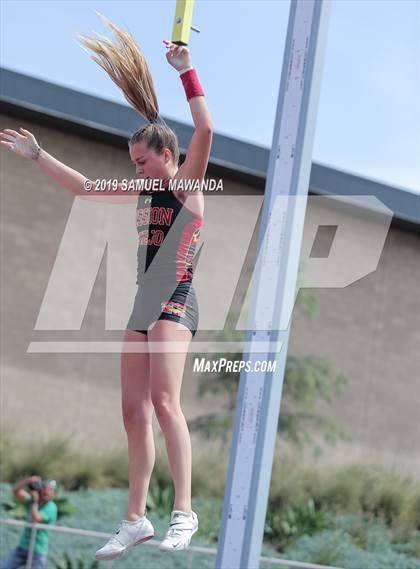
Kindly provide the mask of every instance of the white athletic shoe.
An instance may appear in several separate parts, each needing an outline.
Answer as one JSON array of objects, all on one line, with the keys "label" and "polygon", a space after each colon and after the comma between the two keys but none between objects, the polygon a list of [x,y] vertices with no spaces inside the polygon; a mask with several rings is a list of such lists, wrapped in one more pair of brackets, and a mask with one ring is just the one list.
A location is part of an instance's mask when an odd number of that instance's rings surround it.
[{"label": "white athletic shoe", "polygon": [[129,548],[151,539],[154,537],[154,529],[150,521],[145,516],[133,522],[125,520],[121,521],[116,531],[104,546],[97,551],[94,557],[98,560],[110,560],[118,558]]},{"label": "white athletic shoe", "polygon": [[175,510],[171,512],[170,526],[164,539],[159,546],[159,550],[168,551],[183,550],[188,548],[193,535],[198,529],[198,518],[196,512],[186,512]]}]

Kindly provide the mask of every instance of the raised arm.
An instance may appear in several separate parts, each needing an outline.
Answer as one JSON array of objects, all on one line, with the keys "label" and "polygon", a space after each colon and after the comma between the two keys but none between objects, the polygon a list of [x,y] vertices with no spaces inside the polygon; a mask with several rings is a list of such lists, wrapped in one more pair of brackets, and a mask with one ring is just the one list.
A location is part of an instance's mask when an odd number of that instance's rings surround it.
[{"label": "raised arm", "polygon": [[202,180],[205,175],[208,163],[212,141],[213,129],[210,113],[205,100],[204,93],[199,84],[195,71],[193,67],[189,50],[184,46],[178,46],[164,39],[165,46],[169,49],[166,55],[168,61],[180,74],[186,93],[195,127],[195,131],[191,139],[186,155],[185,161],[179,169],[175,177],[178,179],[197,179]]},{"label": "raised arm", "polygon": [[36,476],[31,476],[20,481],[15,484],[12,488],[12,492],[17,499],[21,502],[24,503],[30,499],[30,495],[25,489],[26,486],[31,483],[40,482],[42,477]]},{"label": "raised arm", "polygon": [[[136,200],[136,196],[130,196],[120,190],[112,194],[97,195],[94,191],[95,187],[95,183],[80,173],[61,162],[40,147],[34,135],[30,132],[20,127],[20,132],[10,129],[5,129],[0,132],[0,144],[18,155],[31,160],[44,172],[56,181],[59,185],[72,193],[76,196],[97,201],[103,201],[115,203],[125,203]],[[87,186],[91,188],[90,192],[85,191]]]}]

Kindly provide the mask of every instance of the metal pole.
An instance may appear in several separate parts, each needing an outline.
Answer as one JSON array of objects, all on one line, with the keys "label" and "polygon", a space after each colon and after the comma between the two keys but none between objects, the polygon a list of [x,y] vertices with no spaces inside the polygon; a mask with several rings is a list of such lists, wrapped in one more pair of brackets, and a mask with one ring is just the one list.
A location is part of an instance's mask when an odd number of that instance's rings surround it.
[{"label": "metal pole", "polygon": [[[276,360],[276,371],[256,372],[242,370],[240,379],[218,548],[215,567],[223,569],[246,569],[259,567],[269,491],[290,328],[290,318],[295,298],[295,292],[311,164],[311,158],[329,9],[327,0],[292,0],[291,5],[271,153],[269,162],[258,247],[259,251],[252,284],[250,308],[247,327],[247,340],[243,358],[252,362],[264,356],[255,349],[256,343],[267,342],[266,358]],[[268,342],[277,343],[277,351],[270,350]]]},{"label": "metal pole", "polygon": [[31,531],[31,535],[30,542],[27,559],[26,562],[26,569],[31,569],[34,554],[36,538],[37,528],[35,524],[32,524]]}]

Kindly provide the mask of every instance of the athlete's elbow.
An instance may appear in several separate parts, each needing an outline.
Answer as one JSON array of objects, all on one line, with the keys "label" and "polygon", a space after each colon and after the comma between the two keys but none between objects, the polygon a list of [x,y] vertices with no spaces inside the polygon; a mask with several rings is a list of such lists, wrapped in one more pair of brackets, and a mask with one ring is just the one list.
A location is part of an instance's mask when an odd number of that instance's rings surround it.
[{"label": "athlete's elbow", "polygon": [[199,136],[204,138],[205,137],[211,139],[211,138],[213,134],[213,126],[211,122],[207,123],[208,122],[205,123],[196,127],[196,131]]},{"label": "athlete's elbow", "polygon": [[191,144],[191,148],[195,148],[195,152],[202,154],[206,153],[211,146],[212,142],[213,132],[211,124],[204,123],[200,125],[197,125],[193,136]]}]

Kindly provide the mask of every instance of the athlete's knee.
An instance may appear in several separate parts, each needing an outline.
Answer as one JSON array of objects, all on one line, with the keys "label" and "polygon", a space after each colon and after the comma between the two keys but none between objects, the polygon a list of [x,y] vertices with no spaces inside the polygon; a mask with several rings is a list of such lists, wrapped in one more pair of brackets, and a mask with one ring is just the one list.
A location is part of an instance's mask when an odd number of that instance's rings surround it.
[{"label": "athlete's knee", "polygon": [[152,424],[153,408],[152,402],[146,402],[140,405],[133,404],[131,401],[123,400],[122,407],[123,421],[126,432],[128,432],[144,428]]},{"label": "athlete's knee", "polygon": [[152,393],[152,400],[156,415],[159,421],[172,418],[177,416],[182,413],[179,400],[167,393],[162,393],[156,394]]}]

